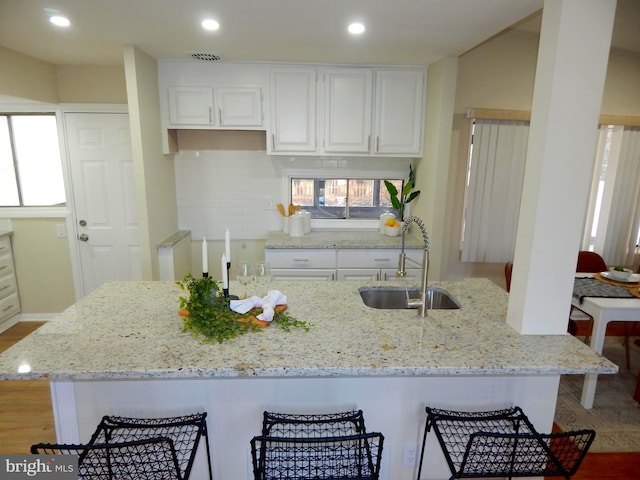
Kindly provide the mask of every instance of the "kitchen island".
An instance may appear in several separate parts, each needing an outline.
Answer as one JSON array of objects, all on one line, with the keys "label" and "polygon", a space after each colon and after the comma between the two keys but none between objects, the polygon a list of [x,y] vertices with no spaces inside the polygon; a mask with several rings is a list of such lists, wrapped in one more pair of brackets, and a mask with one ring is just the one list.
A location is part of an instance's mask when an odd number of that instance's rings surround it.
[{"label": "kitchen island", "polygon": [[[521,406],[541,432],[551,430],[560,374],[616,373],[616,366],[570,335],[521,335],[506,324],[507,293],[487,279],[469,279],[459,282],[433,282],[447,289],[463,307],[458,310],[433,310],[427,318],[419,318],[414,310],[377,310],[364,306],[358,292],[360,282],[273,282],[271,286],[287,295],[290,315],[314,324],[308,332],[297,328],[288,333],[274,326],[219,344],[203,344],[182,330],[182,318],[177,314],[180,289],[172,282],[118,282],[105,284],[0,356],[0,380],[49,378],[58,440],[67,443],[87,440],[102,415],[163,416],[207,410],[215,479],[224,480],[252,478],[248,458],[249,439],[260,432],[262,410],[333,411],[357,407],[364,411],[368,430],[384,432],[383,478],[415,478],[415,466],[403,463],[403,448],[420,443],[426,405],[470,410],[491,409],[509,405]],[[448,472],[436,445],[429,445],[423,478],[444,478]]]}]

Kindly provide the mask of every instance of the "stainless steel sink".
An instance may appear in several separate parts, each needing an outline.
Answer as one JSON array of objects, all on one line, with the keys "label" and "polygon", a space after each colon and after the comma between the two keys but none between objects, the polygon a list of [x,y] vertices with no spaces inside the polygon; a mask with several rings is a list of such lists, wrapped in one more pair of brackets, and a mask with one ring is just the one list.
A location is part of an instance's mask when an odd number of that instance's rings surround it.
[{"label": "stainless steel sink", "polygon": [[[420,288],[391,287],[376,287],[372,286],[359,288],[359,292],[365,305],[378,309],[397,309],[418,308],[409,306],[407,300],[410,299],[415,300],[420,298]],[[428,287],[427,292],[427,309],[458,309],[462,307],[445,289],[438,287]]]}]

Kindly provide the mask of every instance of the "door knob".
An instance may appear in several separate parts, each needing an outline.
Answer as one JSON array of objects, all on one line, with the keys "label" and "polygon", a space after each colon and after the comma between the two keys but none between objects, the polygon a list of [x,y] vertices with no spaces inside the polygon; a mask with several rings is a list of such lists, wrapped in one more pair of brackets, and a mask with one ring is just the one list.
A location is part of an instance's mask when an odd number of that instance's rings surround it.
[{"label": "door knob", "polygon": [[78,235],[78,239],[81,241],[85,242],[88,241],[89,237],[86,233],[82,233],[84,234]]}]

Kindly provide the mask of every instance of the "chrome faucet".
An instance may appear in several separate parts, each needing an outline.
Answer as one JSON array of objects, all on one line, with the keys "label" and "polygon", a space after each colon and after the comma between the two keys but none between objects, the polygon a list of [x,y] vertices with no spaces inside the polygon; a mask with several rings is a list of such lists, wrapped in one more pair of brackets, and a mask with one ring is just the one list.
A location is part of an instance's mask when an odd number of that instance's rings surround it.
[{"label": "chrome faucet", "polygon": [[422,272],[422,277],[420,294],[420,298],[416,300],[407,299],[408,307],[418,307],[418,315],[422,317],[426,317],[428,308],[428,288],[427,283],[428,277],[429,255],[429,239],[426,229],[422,220],[415,216],[410,216],[404,222],[402,226],[402,244],[401,251],[399,255],[399,261],[397,275],[399,277],[406,277],[406,269],[405,264],[407,260],[417,265],[421,265],[405,255],[405,235],[410,223],[416,223],[422,233],[424,245],[423,249]]}]

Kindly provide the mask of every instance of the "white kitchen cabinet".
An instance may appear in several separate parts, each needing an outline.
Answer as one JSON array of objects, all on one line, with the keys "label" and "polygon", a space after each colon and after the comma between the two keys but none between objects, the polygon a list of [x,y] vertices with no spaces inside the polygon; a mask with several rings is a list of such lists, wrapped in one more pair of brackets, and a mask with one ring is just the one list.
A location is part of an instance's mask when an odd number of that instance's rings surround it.
[{"label": "white kitchen cabinet", "polygon": [[12,318],[20,312],[20,304],[12,250],[11,239],[9,235],[0,235],[0,333],[16,323]]},{"label": "white kitchen cabinet", "polygon": [[283,269],[271,268],[271,276],[273,280],[294,281],[303,280],[319,280],[334,281],[336,278],[336,269]]},{"label": "white kitchen cabinet", "polygon": [[215,105],[217,109],[217,125],[221,127],[241,127],[252,126],[257,127],[263,125],[262,99],[262,93],[260,88],[254,87],[215,87]]},{"label": "white kitchen cabinet", "polygon": [[[400,249],[339,249],[337,259],[337,272],[338,280],[396,280]],[[407,275],[404,279],[413,280],[419,279],[421,269],[408,261],[405,264]],[[408,257],[420,263],[422,260],[422,250],[408,249],[404,251]]]},{"label": "white kitchen cabinet", "polygon": [[324,151],[332,153],[360,153],[369,154],[371,147],[371,127],[373,71],[369,68],[328,68],[324,70]]},{"label": "white kitchen cabinet", "polygon": [[377,69],[375,73],[375,109],[373,129],[373,136],[374,140],[373,153],[377,155],[410,155],[421,156],[424,131],[424,107],[425,73],[424,69]]},{"label": "white kitchen cabinet", "polygon": [[329,280],[336,280],[336,249],[301,249],[293,248],[291,249],[267,249],[265,253],[265,260],[270,265],[272,278],[275,280],[316,280],[320,279]]},{"label": "white kitchen cabinet", "polygon": [[262,125],[262,100],[261,89],[256,87],[221,87],[173,86],[168,88],[170,126],[191,127],[258,127]]},{"label": "white kitchen cabinet", "polygon": [[274,154],[281,153],[301,152],[314,153],[317,147],[316,130],[316,67],[279,67],[271,69],[270,76],[271,83],[270,88],[271,103],[270,126],[267,141],[267,151]]},{"label": "white kitchen cabinet", "polygon": [[268,154],[293,153],[304,155],[320,155],[421,157],[425,107],[425,69],[404,67],[390,68],[328,66],[304,66],[300,67],[272,67],[271,72],[271,113],[267,150]]},{"label": "white kitchen cabinet", "polygon": [[213,111],[214,107],[213,98],[213,88],[208,87],[188,86],[173,86],[168,88],[169,104],[169,117],[171,126],[213,126]]}]

